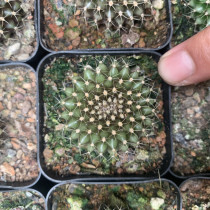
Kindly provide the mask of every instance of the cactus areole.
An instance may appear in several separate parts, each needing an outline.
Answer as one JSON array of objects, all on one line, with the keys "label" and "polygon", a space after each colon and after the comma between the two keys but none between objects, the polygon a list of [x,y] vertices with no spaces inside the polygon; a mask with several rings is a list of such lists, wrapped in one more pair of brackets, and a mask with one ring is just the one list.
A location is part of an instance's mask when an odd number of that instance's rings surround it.
[{"label": "cactus areole", "polygon": [[22,8],[21,7],[21,2],[17,0],[1,0],[0,3],[0,40],[3,41],[4,41],[9,38],[13,38],[14,34],[21,28],[23,24],[23,20],[25,16],[25,14]]},{"label": "cactus areole", "polygon": [[139,141],[141,137],[149,137],[157,126],[156,104],[156,100],[159,90],[153,87],[154,83],[139,70],[131,70],[129,64],[119,60],[109,58],[110,64],[104,64],[103,61],[98,61],[96,69],[89,65],[82,66],[82,73],[77,74],[72,76],[72,80],[71,84],[63,89],[65,95],[60,102],[63,111],[60,112],[59,116],[65,123],[65,129],[71,130],[70,140],[76,142],[78,148],[87,150],[89,154],[94,151],[103,157],[104,153],[109,153],[111,158],[118,155],[119,151],[128,152],[130,146],[135,148],[140,146],[141,142]]}]

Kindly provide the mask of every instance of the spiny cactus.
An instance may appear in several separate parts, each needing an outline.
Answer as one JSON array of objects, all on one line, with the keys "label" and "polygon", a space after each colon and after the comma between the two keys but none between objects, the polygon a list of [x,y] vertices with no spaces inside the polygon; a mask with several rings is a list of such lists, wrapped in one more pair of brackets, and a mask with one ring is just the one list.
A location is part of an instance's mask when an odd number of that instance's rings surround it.
[{"label": "spiny cactus", "polygon": [[136,27],[140,27],[144,20],[145,16],[150,16],[153,8],[153,6],[150,0],[89,0],[85,1],[79,0],[75,0],[75,6],[81,10],[83,14],[84,19],[89,23],[96,26],[97,28],[101,25],[105,25],[106,30],[113,32],[119,32],[122,30],[128,32],[131,28]]},{"label": "spiny cactus", "polygon": [[189,5],[192,9],[191,14],[191,18],[195,20],[195,24],[199,26],[199,29],[202,29],[209,26],[210,24],[210,0],[191,0],[190,2],[189,0],[188,7]]},{"label": "spiny cactus", "polygon": [[0,3],[0,40],[3,41],[4,41],[9,38],[13,38],[14,35],[17,31],[23,24],[23,20],[25,16],[25,14],[22,8],[21,7],[21,2],[17,0],[1,0]]},{"label": "spiny cactus", "polygon": [[96,68],[90,64],[86,64],[80,68],[82,73],[72,75],[72,83],[65,86],[61,95],[59,103],[61,108],[60,116],[66,124],[65,129],[71,130],[70,141],[75,143],[80,150],[85,149],[89,154],[94,151],[102,157],[106,152],[112,157],[118,156],[119,151],[128,152],[130,146],[134,148],[140,146],[141,142],[139,141],[141,137],[149,137],[157,127],[158,120],[156,114],[156,100],[160,90],[154,87],[154,82],[145,76],[144,71],[139,70],[139,66],[132,66],[121,59],[113,59],[110,57],[106,57],[105,60],[96,61]]}]

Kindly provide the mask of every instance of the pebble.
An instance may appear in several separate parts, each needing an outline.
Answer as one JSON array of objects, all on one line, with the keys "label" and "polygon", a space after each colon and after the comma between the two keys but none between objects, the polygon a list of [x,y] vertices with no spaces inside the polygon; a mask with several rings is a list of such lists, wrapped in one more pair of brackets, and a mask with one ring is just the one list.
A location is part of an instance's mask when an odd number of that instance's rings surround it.
[{"label": "pebble", "polygon": [[65,154],[65,148],[57,148],[56,147],[55,152],[58,156],[61,156]]},{"label": "pebble", "polygon": [[14,176],[15,174],[15,170],[14,169],[9,163],[5,162],[1,165],[0,166],[0,171],[3,173],[5,173],[11,176]]},{"label": "pebble", "polygon": [[28,112],[31,108],[31,103],[28,101],[24,101],[22,107],[22,112],[24,115],[28,113]]},{"label": "pebble", "polygon": [[16,150],[10,149],[8,149],[7,152],[7,156],[10,158],[14,157],[16,154]]},{"label": "pebble", "polygon": [[152,1],[152,4],[154,8],[159,10],[163,8],[164,6],[164,0],[156,0]]},{"label": "pebble", "polygon": [[16,156],[19,160],[21,158],[23,154],[22,150],[18,150]]},{"label": "pebble", "polygon": [[46,147],[43,152],[43,155],[46,161],[50,160],[51,159],[53,155],[53,151]]},{"label": "pebble", "polygon": [[192,96],[194,92],[194,89],[191,87],[187,88],[185,91],[185,95],[188,96]]},{"label": "pebble", "polygon": [[14,55],[15,55],[19,53],[21,45],[18,41],[17,43],[15,43],[7,48],[4,55],[5,60],[9,60],[13,54]]}]

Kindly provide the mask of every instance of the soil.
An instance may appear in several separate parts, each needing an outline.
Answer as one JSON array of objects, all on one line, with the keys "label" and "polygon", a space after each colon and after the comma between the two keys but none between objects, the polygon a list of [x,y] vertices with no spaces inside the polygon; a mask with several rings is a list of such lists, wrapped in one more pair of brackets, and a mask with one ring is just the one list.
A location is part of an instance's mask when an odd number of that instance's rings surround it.
[{"label": "soil", "polygon": [[172,47],[173,47],[181,43],[191,37],[199,31],[196,27],[193,19],[190,18],[191,12],[192,12],[189,6],[186,6],[186,4],[190,1],[188,0],[171,0],[172,9],[173,29],[173,34],[171,43]]},{"label": "soil", "polygon": [[210,179],[200,178],[193,178],[195,179],[190,179],[185,182],[185,183],[181,185],[180,189],[182,197],[183,206],[183,210],[209,210],[210,208]]},{"label": "soil", "polygon": [[0,67],[0,127],[1,131],[0,140],[0,153],[1,157],[0,162],[0,173],[1,183],[3,184],[7,182],[21,182],[36,179],[39,174],[39,170],[37,162],[37,149],[36,126],[36,80],[35,73],[25,67],[20,66],[12,67],[14,66]]},{"label": "soil", "polygon": [[174,160],[172,170],[175,173],[182,176],[191,175],[197,173],[210,173],[210,120],[210,81],[206,81],[197,85],[193,85],[185,87],[179,87],[173,88],[172,93],[172,118],[173,128]]},{"label": "soil", "polygon": [[[78,49],[93,49],[116,48],[157,48],[166,43],[169,36],[169,23],[167,19],[166,10],[165,6],[161,0],[156,0],[156,2],[161,7],[158,9],[146,9],[146,15],[143,20],[139,20],[135,21],[136,27],[128,31],[119,30],[121,32],[113,33],[106,32],[105,24],[100,24],[98,28],[86,22],[83,16],[84,12],[79,8],[74,12],[69,8],[70,3],[64,0],[44,0],[41,6],[41,37],[42,41],[47,48],[54,51]],[[153,15],[147,15],[151,13]]]},{"label": "soil", "polygon": [[0,42],[0,62],[9,60],[16,61],[24,61],[29,59],[33,54],[37,48],[38,45],[36,36],[37,38],[35,23],[35,13],[34,0],[18,0],[22,3],[21,7],[25,13],[25,15],[23,19],[23,23],[20,27],[19,25],[18,28],[12,37]]},{"label": "soil", "polygon": [[0,192],[0,209],[9,210],[26,210],[24,209],[31,210],[44,210],[45,208],[45,202],[44,197],[40,196],[36,191],[31,190],[28,190],[24,191],[18,191],[4,192]]},{"label": "soil", "polygon": [[161,182],[161,183],[157,181],[155,182],[136,184],[110,184],[106,185],[94,184],[68,184],[62,185],[56,188],[51,194],[50,199],[48,204],[52,209],[63,210],[69,209],[73,207],[79,210],[85,209],[86,210],[132,210],[156,210],[173,210],[177,209],[179,205],[177,202],[177,191],[172,185],[165,181]]},{"label": "soil", "polygon": [[[71,143],[71,131],[66,131],[64,122],[60,117],[59,99],[62,97],[62,90],[65,86],[65,84],[72,84],[71,79],[72,71],[77,74],[79,72],[83,62],[88,62],[93,63],[97,60],[105,59],[105,57],[99,56],[95,57],[87,56],[81,57],[77,59],[73,59],[67,56],[64,56],[60,58],[54,58],[53,61],[45,66],[44,73],[42,80],[42,85],[44,89],[41,95],[43,95],[44,108],[44,126],[41,125],[43,142],[45,144],[45,148],[43,152],[44,161],[48,170],[52,170],[60,176],[65,176],[71,174],[96,174],[101,175],[124,174],[144,174],[153,173],[157,175],[159,170],[162,166],[162,161],[166,153],[166,135],[164,130],[163,117],[163,112],[162,108],[163,104],[161,90],[158,95],[156,107],[156,112],[159,119],[158,122],[159,128],[152,130],[152,135],[148,137],[144,136],[139,139],[139,146],[133,147],[131,143],[127,152],[119,151],[119,155],[114,158],[105,153],[104,157],[99,155],[93,151],[91,154],[87,153],[86,149],[79,151],[77,143]],[[156,72],[157,64],[150,56],[139,56],[121,57],[133,65],[136,64],[143,71],[145,71],[155,88],[160,89],[161,80]]]}]

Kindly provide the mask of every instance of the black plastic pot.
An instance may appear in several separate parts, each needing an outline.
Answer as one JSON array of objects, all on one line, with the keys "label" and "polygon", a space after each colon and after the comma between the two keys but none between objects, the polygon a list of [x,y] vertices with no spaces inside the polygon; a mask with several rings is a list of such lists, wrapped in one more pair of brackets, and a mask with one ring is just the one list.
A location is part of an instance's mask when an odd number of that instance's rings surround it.
[{"label": "black plastic pot", "polygon": [[[205,180],[209,180],[210,182],[210,177],[203,177],[199,176],[196,176],[189,178],[184,181],[179,185],[179,190],[182,197],[181,189],[187,182],[194,181],[199,180],[197,181]],[[203,196],[201,195],[200,195],[201,197]],[[210,197],[209,200],[210,202]]]},{"label": "black plastic pot", "polygon": [[181,210],[182,209],[182,205],[180,192],[178,187],[177,187],[175,183],[167,179],[157,179],[141,181],[123,181],[122,179],[118,179],[118,180],[114,182],[109,180],[105,179],[103,181],[96,179],[91,178],[91,179],[82,179],[78,180],[78,179],[73,180],[60,183],[56,185],[49,191],[47,196],[46,199],[46,205],[48,210],[52,210],[53,198],[52,194],[55,189],[63,185],[68,184],[73,184],[77,185],[77,184],[96,185],[114,185],[127,184],[134,185],[139,184],[156,182],[160,183],[165,181],[166,182],[167,182],[175,188],[177,197],[177,202],[173,204],[177,206],[177,210]]},{"label": "black plastic pot", "polygon": [[[132,51],[136,51],[143,50],[147,51],[156,50],[154,51],[162,49],[167,46],[170,42],[172,37],[173,31],[172,19],[171,10],[171,0],[165,0],[166,6],[165,4],[166,9],[167,19],[167,23],[169,27],[168,29],[167,38],[164,44],[156,48],[131,48],[133,47],[127,48],[114,48],[96,49],[83,49],[71,50],[75,53],[86,52],[94,52],[113,51],[130,51],[132,54]],[[49,48],[43,41],[44,25],[42,22],[44,15],[44,10],[43,1],[39,0],[38,1],[38,30],[40,42],[41,45],[46,51],[51,52],[55,52],[55,51]],[[63,50],[58,50],[61,51]]]},{"label": "black plastic pot", "polygon": [[[43,197],[42,193],[34,189],[26,188],[28,189],[21,189],[23,188],[20,189],[16,190],[18,189],[14,190],[0,190],[1,193],[4,192],[2,193],[6,192],[4,193],[9,192],[9,193],[18,192],[29,192],[34,193],[34,192],[41,198],[45,201],[45,202],[46,203],[46,200],[44,196]],[[46,210],[46,204],[45,204],[44,207]]]},{"label": "black plastic pot", "polygon": [[12,62],[16,63],[17,62],[36,62],[36,54],[38,53],[39,45],[40,47],[38,28],[38,5],[37,0],[34,0],[34,15],[33,13],[34,19],[34,23],[36,34],[36,47],[35,47],[33,52],[28,59],[24,60],[15,61],[11,60],[0,60],[0,64],[2,64]]},{"label": "black plastic pot", "polygon": [[[32,186],[37,183],[41,175],[41,172],[39,172],[38,176],[35,178],[31,180],[22,182],[14,181],[16,182],[6,182],[0,181],[0,189],[6,188],[5,189],[27,188]],[[30,70],[30,71],[34,72],[35,76],[36,76],[35,70],[30,66],[27,64],[15,62],[11,64],[1,64],[0,67],[0,73],[2,69],[7,68],[23,67],[26,68],[26,71]],[[38,145],[39,143],[37,137],[37,151],[39,147]],[[37,162],[38,160],[38,152],[37,154]],[[36,81],[37,83],[37,79],[36,77]],[[37,102],[37,97],[36,100]],[[39,170],[38,168],[37,170]],[[35,107],[35,104],[34,105]]]},{"label": "black plastic pot", "polygon": [[[45,177],[54,182],[59,182],[75,178],[94,177],[100,177],[97,175],[88,176],[84,175],[70,175],[61,177],[53,171],[48,170],[45,164],[43,155],[44,147],[43,131],[42,131],[44,124],[44,110],[42,94],[43,94],[43,85],[41,80],[44,72],[45,65],[52,61],[55,58],[66,56],[70,58],[78,57],[78,56],[86,54],[90,55],[90,53],[82,53],[78,54],[66,52],[60,52],[58,53],[52,53],[43,58],[39,65],[37,69],[38,83],[38,121],[38,125],[39,147],[39,164],[42,171]],[[170,107],[170,86],[163,82],[162,87],[163,92],[164,110],[164,120],[166,136],[166,154],[159,171],[153,171],[146,175],[124,175],[112,177],[108,176],[99,176],[102,177],[106,177],[106,180],[118,180],[120,176],[125,180],[135,180],[140,178],[143,179],[156,178],[164,175],[168,171],[171,164],[172,156],[172,151],[171,130]],[[139,53],[131,52],[129,53],[121,51],[109,53],[109,55],[122,55],[143,54],[151,56],[157,61],[159,60],[160,54],[153,52],[137,52]],[[106,55],[106,52],[96,53],[96,51],[93,55],[97,54]]]},{"label": "black plastic pot", "polygon": [[[173,171],[172,167],[173,165],[174,160],[172,160],[172,162],[171,167],[169,171],[171,175],[178,179],[183,179],[181,180],[195,177],[203,177],[210,176],[210,173],[207,172],[190,174],[182,175],[178,174],[178,171],[177,172]],[[173,141],[173,121],[171,126],[172,138],[172,143]],[[170,43],[169,50],[173,48],[172,47]],[[171,98],[172,98],[171,101],[173,98],[173,93],[172,91]],[[171,112],[171,116],[173,117],[173,112]],[[173,154],[173,159],[175,155],[176,154]],[[184,128],[183,131],[186,131]],[[180,173],[181,171],[181,170],[179,171]],[[182,114],[184,113],[183,111]],[[192,97],[191,95],[190,97]],[[172,90],[173,92],[173,89]]]}]

